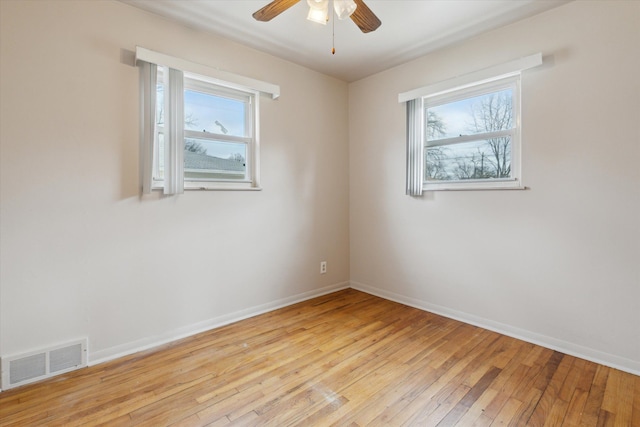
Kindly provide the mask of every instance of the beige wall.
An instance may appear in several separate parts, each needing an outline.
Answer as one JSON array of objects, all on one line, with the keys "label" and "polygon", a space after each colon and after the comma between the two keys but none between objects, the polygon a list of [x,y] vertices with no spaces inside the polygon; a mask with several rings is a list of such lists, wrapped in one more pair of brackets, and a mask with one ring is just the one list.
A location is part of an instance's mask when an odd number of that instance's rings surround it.
[{"label": "beige wall", "polygon": [[[1,6],[1,131],[0,355],[7,356],[85,336],[89,337],[89,360],[108,358],[228,320],[349,284],[347,83],[210,35],[183,27],[115,1],[0,1]],[[129,62],[136,45],[280,85],[281,99],[261,98],[262,192],[190,192],[177,197],[138,197],[138,71]],[[328,274],[319,275],[319,262],[328,260]]]},{"label": "beige wall", "polygon": [[[640,2],[577,1],[360,81],[350,85],[350,187],[351,278],[352,286],[581,355],[640,372],[640,33]],[[522,88],[523,176],[527,191],[432,192],[415,199],[404,195],[405,149],[405,107],[396,101],[399,93],[542,51],[545,64],[524,74]]]}]

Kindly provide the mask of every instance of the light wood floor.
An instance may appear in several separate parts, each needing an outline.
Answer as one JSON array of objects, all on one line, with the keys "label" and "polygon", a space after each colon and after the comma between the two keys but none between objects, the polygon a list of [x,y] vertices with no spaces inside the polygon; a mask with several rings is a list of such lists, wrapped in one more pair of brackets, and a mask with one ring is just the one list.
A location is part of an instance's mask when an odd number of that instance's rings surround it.
[{"label": "light wood floor", "polygon": [[259,425],[350,426],[381,425],[450,426],[501,425],[526,426],[640,426],[640,377],[352,290],[344,290],[211,331],[156,349],[77,371],[50,380],[0,393],[0,426],[64,425],[187,426]]}]

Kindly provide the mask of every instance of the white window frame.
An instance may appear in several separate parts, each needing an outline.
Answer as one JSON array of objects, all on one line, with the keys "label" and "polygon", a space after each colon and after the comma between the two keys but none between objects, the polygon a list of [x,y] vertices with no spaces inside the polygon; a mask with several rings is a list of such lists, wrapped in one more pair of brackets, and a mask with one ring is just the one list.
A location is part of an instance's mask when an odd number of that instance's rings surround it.
[{"label": "white window frame", "polygon": [[498,137],[509,136],[511,145],[510,178],[465,179],[441,181],[427,181],[427,164],[424,165],[423,191],[450,190],[508,189],[519,189],[523,188],[521,184],[521,134],[520,73],[487,82],[482,82],[428,96],[423,96],[423,120],[426,120],[428,108],[456,102],[462,100],[496,92],[506,89],[512,89],[513,127],[508,130],[480,133],[440,139],[429,141],[426,123],[422,126],[425,130],[423,137],[423,149],[426,154],[427,147],[440,146],[450,146],[467,142],[483,140]]},{"label": "white window frame", "polygon": [[[242,137],[213,132],[203,132],[184,129],[182,147],[187,139],[203,139],[224,142],[241,143],[246,145],[245,172],[245,179],[203,178],[189,178],[184,176],[184,190],[260,190],[259,173],[259,92],[247,89],[232,88],[228,85],[222,85],[218,82],[214,82],[204,76],[184,72],[183,90],[192,90],[215,96],[241,100],[247,100],[248,108],[245,115],[245,129],[247,129],[247,135]],[[152,183],[152,190],[160,190],[164,188],[164,181],[157,173],[160,163],[164,161],[159,154],[159,137],[164,131],[163,127],[157,125],[153,157],[154,161]],[[190,171],[184,169],[185,174]]]},{"label": "white window frame", "polygon": [[[142,194],[148,194],[155,189],[162,189],[166,195],[179,194],[186,190],[260,190],[260,180],[259,105],[260,95],[266,95],[275,100],[280,97],[280,87],[274,84],[154,51],[136,46],[136,62],[140,69],[140,97],[141,103],[140,143],[141,148],[140,165]],[[176,84],[171,84],[168,92],[174,91],[170,97],[180,98],[183,91],[177,90],[178,86],[189,86],[193,84],[215,87],[222,92],[234,91],[245,93],[250,97],[250,112],[246,115],[250,121],[250,133],[239,139],[222,134],[213,135],[217,140],[247,143],[245,180],[229,179],[206,179],[202,180],[189,178],[184,180],[183,162],[184,144],[185,137],[192,137],[191,131],[183,130],[184,117],[176,122],[176,118],[183,115],[181,102],[174,102],[175,110],[171,112],[172,124],[168,125],[168,132],[171,137],[168,146],[171,152],[165,153],[165,174],[166,186],[161,187],[158,180],[153,180],[155,165],[153,160],[158,149],[155,117],[156,111],[156,74],[155,69],[161,67],[172,70],[170,80],[174,80]],[[165,113],[169,115],[169,110],[165,102]],[[187,78],[176,78],[180,74]],[[167,179],[167,167],[170,172]],[[168,95],[165,91],[165,101]]]},{"label": "white window frame", "polygon": [[[537,53],[507,62],[425,86],[406,91],[398,94],[398,103],[407,103],[407,157],[406,180],[406,194],[413,197],[421,196],[424,190],[480,190],[503,189],[526,189],[522,184],[521,169],[521,127],[521,95],[520,84],[522,72],[543,64],[542,53]],[[437,183],[430,183],[425,187],[424,158],[425,118],[424,109],[425,99],[438,99],[441,95],[447,99],[457,93],[465,97],[475,88],[511,77],[517,78],[518,85],[513,104],[517,106],[516,125],[517,147],[512,147],[512,180],[487,179],[483,180],[444,181]],[[472,140],[478,140],[475,135]]]}]

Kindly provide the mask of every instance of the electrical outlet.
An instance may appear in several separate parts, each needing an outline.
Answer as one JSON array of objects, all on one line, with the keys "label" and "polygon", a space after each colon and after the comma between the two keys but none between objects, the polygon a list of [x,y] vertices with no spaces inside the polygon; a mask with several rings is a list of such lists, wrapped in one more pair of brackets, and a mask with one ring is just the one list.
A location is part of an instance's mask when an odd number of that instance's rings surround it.
[{"label": "electrical outlet", "polygon": [[325,274],[327,271],[327,263],[326,261],[322,261],[320,264],[320,272],[321,274]]}]

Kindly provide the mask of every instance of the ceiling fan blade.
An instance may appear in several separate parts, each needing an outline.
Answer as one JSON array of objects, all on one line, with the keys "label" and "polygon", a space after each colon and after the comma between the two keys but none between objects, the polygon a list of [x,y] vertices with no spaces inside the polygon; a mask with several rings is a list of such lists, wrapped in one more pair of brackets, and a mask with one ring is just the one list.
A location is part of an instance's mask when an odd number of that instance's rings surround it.
[{"label": "ceiling fan blade", "polygon": [[381,24],[381,22],[377,16],[364,4],[363,0],[354,0],[357,5],[355,12],[350,16],[352,20],[360,29],[364,33],[375,31]]},{"label": "ceiling fan blade", "polygon": [[301,0],[275,0],[273,1],[257,11],[252,15],[256,20],[261,21],[269,21],[280,14],[300,1]]}]

